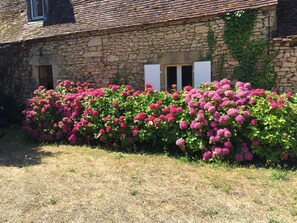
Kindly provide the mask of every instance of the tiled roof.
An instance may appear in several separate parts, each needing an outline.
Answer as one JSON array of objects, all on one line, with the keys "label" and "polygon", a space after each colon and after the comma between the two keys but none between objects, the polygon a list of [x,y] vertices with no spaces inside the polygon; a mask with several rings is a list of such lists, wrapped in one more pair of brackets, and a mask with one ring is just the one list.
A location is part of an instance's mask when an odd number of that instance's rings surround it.
[{"label": "tiled roof", "polygon": [[27,1],[23,0],[0,0],[0,43],[16,42],[33,39],[86,31],[112,29],[112,28],[125,27],[156,23],[182,19],[200,17],[206,15],[213,15],[238,10],[264,7],[277,4],[277,0],[55,0],[57,3],[55,9],[47,22],[28,22],[27,15]]}]

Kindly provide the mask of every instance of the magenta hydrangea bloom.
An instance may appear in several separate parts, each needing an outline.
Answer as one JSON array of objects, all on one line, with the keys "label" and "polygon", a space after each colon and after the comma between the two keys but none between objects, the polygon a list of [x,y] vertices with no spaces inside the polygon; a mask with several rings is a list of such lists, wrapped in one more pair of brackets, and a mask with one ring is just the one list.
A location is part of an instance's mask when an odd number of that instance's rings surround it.
[{"label": "magenta hydrangea bloom", "polygon": [[178,100],[179,98],[179,92],[177,91],[172,94],[172,98],[175,100]]},{"label": "magenta hydrangea bloom", "polygon": [[249,149],[246,147],[242,147],[241,150],[244,154],[245,153],[249,152]]},{"label": "magenta hydrangea bloom", "polygon": [[213,113],[217,110],[216,109],[215,106],[211,106],[208,108],[208,112]]},{"label": "magenta hydrangea bloom", "polygon": [[207,110],[212,106],[213,106],[211,102],[207,102],[204,106],[204,109]]},{"label": "magenta hydrangea bloom", "polygon": [[251,152],[247,152],[244,154],[244,158],[249,161],[253,159],[253,154]]},{"label": "magenta hydrangea bloom", "polygon": [[224,143],[224,147],[228,148],[232,148],[233,146],[231,142],[229,141],[228,141]]},{"label": "magenta hydrangea bloom", "polygon": [[198,105],[198,103],[194,101],[190,100],[192,101],[189,101],[188,106],[191,107],[197,107]]},{"label": "magenta hydrangea bloom", "polygon": [[236,153],[234,157],[235,161],[238,162],[242,162],[243,160],[243,155],[238,153]]},{"label": "magenta hydrangea bloom", "polygon": [[184,89],[186,91],[190,91],[192,88],[192,86],[185,86]]},{"label": "magenta hydrangea bloom", "polygon": [[221,156],[225,153],[223,153],[223,149],[220,147],[215,147],[214,151],[217,155]]},{"label": "magenta hydrangea bloom", "polygon": [[258,123],[259,122],[255,119],[252,119],[251,122],[252,125],[257,125]]},{"label": "magenta hydrangea bloom", "polygon": [[133,136],[137,136],[139,132],[138,133],[138,129],[137,131],[136,129],[132,131]]},{"label": "magenta hydrangea bloom", "polygon": [[203,153],[203,158],[204,160],[208,160],[208,159],[212,158],[213,154],[209,151],[205,151],[207,152]]},{"label": "magenta hydrangea bloom", "polygon": [[189,114],[191,115],[195,115],[196,113],[196,109],[192,108],[189,109]]},{"label": "magenta hydrangea bloom", "polygon": [[251,84],[249,83],[245,83],[244,86],[245,89],[250,90],[251,88]]},{"label": "magenta hydrangea bloom", "polygon": [[179,128],[183,130],[183,129],[187,129],[188,127],[188,125],[186,121],[181,121],[179,124]]},{"label": "magenta hydrangea bloom", "polygon": [[276,102],[275,101],[271,101],[273,102],[270,102],[270,106],[274,109],[278,108],[278,106]]},{"label": "magenta hydrangea bloom", "polygon": [[193,129],[197,129],[201,127],[201,124],[200,123],[195,121],[196,120],[193,120],[190,125],[190,128]]},{"label": "magenta hydrangea bloom", "polygon": [[230,149],[228,148],[223,148],[222,151],[224,155],[228,155],[230,153]]},{"label": "magenta hydrangea bloom", "polygon": [[218,121],[219,123],[223,125],[227,123],[230,119],[230,116],[226,115],[224,115],[220,117]]},{"label": "magenta hydrangea bloom", "polygon": [[225,91],[224,94],[228,97],[233,98],[235,93],[233,92],[235,91],[229,90]]},{"label": "magenta hydrangea bloom", "polygon": [[236,87],[239,87],[237,88],[242,87],[243,88],[244,87],[244,83],[239,81],[236,82]]},{"label": "magenta hydrangea bloom", "polygon": [[177,140],[176,141],[176,145],[180,147],[184,146],[185,143],[184,139],[180,138]]},{"label": "magenta hydrangea bloom", "polygon": [[[212,98],[212,100],[217,101],[221,101],[222,99],[219,94],[216,93]],[[221,90],[221,89],[220,88],[220,90]],[[217,91],[218,91],[218,90],[217,89]]]},{"label": "magenta hydrangea bloom", "polygon": [[255,147],[260,145],[260,141],[258,140],[253,140],[252,143],[253,147],[254,145]]},{"label": "magenta hydrangea bloom", "polygon": [[214,128],[217,126],[217,122],[213,121],[211,121],[210,125],[213,129]]},{"label": "magenta hydrangea bloom", "polygon": [[106,132],[111,132],[112,128],[111,126],[106,126]]},{"label": "magenta hydrangea bloom", "polygon": [[225,128],[224,135],[225,138],[230,138],[232,135],[230,131],[229,130]]},{"label": "magenta hydrangea bloom", "polygon": [[239,113],[238,109],[232,108],[231,108],[227,111],[227,115],[232,116],[230,117],[235,117],[239,115]]},{"label": "magenta hydrangea bloom", "polygon": [[228,85],[232,84],[231,83],[231,81],[225,78],[225,79],[220,80],[219,84],[220,82],[220,86],[221,84],[222,86],[227,84]]},{"label": "magenta hydrangea bloom", "polygon": [[292,92],[287,92],[285,96],[287,98],[291,98],[293,96]]},{"label": "magenta hydrangea bloom", "polygon": [[243,116],[241,115],[239,115],[235,117],[236,122],[241,125],[243,124],[245,120]]}]

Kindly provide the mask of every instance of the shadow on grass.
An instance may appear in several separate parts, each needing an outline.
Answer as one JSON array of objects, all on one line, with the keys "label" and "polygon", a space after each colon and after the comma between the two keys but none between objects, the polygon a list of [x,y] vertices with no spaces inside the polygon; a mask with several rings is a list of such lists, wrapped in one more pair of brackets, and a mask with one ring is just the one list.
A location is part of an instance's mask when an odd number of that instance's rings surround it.
[{"label": "shadow on grass", "polygon": [[138,144],[135,148],[125,149],[120,148],[122,147],[114,146],[94,146],[91,148],[100,148],[110,152],[118,152],[130,154],[136,154],[159,155],[165,155],[171,158],[176,159],[184,163],[196,165],[203,164],[207,164],[214,167],[224,167],[229,169],[236,168],[248,168],[267,169],[271,169],[287,171],[297,172],[297,158],[291,158],[287,161],[281,161],[277,163],[269,162],[262,158],[262,159],[258,157],[254,157],[253,161],[247,161],[239,163],[226,160],[217,160],[209,162],[203,161],[202,154],[198,154],[190,151],[186,152],[181,151],[179,147],[172,145],[168,148],[159,149],[157,148],[153,148],[149,145],[144,145]]},{"label": "shadow on grass", "polygon": [[11,128],[0,128],[0,136],[2,136],[0,139],[0,166],[5,166],[22,167],[34,165],[37,165],[41,163],[43,157],[50,156],[54,155],[50,152],[45,152],[41,150],[40,146],[36,143],[29,142],[26,138],[21,128],[17,127]]}]

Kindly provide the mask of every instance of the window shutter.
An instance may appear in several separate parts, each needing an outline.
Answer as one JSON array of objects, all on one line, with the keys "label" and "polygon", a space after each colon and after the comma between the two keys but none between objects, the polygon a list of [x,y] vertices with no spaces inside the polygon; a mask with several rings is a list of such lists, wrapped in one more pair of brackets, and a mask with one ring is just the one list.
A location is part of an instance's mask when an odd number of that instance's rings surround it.
[{"label": "window shutter", "polygon": [[194,87],[196,88],[200,86],[202,84],[200,83],[210,82],[211,80],[211,61],[201,61],[197,62],[194,62]]},{"label": "window shutter", "polygon": [[145,84],[149,83],[155,89],[159,91],[161,90],[160,79],[160,64],[150,64],[148,65],[144,65],[144,72],[145,80]]}]

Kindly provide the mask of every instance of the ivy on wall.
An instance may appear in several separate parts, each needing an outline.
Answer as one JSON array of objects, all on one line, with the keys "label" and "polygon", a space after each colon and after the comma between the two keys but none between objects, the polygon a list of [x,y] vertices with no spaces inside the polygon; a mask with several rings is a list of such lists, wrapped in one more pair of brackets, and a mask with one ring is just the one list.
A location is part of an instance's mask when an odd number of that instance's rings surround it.
[{"label": "ivy on wall", "polygon": [[214,54],[217,43],[217,42],[213,29],[212,31],[210,24],[209,26],[207,36],[208,51],[206,52],[204,56],[202,56],[200,55],[199,61],[212,61],[213,59],[213,54]]},{"label": "ivy on wall", "polygon": [[276,75],[274,71],[272,62],[275,55],[270,55],[265,52],[267,48],[269,43],[266,39],[260,39],[250,40],[253,33],[254,27],[257,17],[257,10],[248,10],[246,11],[239,11],[232,13],[228,13],[222,17],[225,23],[224,28],[224,40],[229,49],[232,56],[238,61],[239,65],[234,69],[233,78],[245,82],[250,82],[256,88],[261,88],[270,89],[274,86]]}]

